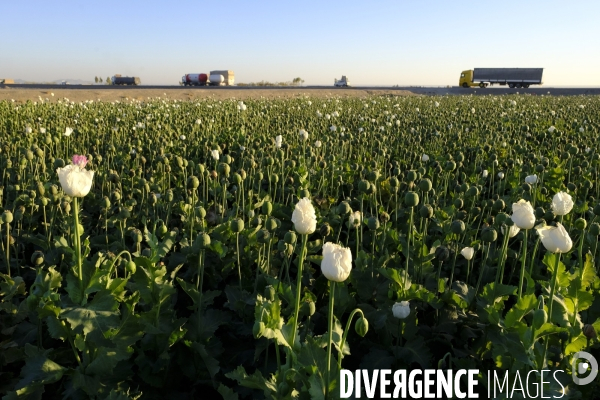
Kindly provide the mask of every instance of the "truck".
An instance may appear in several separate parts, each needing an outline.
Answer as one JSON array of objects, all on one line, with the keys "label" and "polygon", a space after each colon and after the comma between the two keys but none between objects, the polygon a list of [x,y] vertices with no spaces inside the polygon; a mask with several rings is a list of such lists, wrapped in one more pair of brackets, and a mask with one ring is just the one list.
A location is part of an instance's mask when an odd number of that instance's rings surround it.
[{"label": "truck", "polygon": [[334,87],[348,87],[350,86],[350,82],[349,81],[345,75],[344,74],[340,80],[336,79],[335,79],[334,83]]},{"label": "truck", "polygon": [[496,84],[503,85],[507,85],[511,88],[527,88],[531,85],[542,84],[542,80],[543,68],[475,68],[472,70],[466,70],[461,72],[459,82],[459,86],[466,88],[478,86],[482,88]]},{"label": "truck", "polygon": [[214,70],[210,71],[208,80],[210,85],[215,86],[234,86],[234,72],[230,70]]},{"label": "truck", "polygon": [[206,86],[208,83],[208,75],[205,73],[190,73],[192,74],[187,74],[182,77],[182,81],[183,86]]},{"label": "truck", "polygon": [[139,77],[124,77],[118,74],[117,74],[112,77],[112,84],[115,85],[140,85],[141,82]]},{"label": "truck", "polygon": [[5,85],[9,84],[13,84],[15,83],[13,79],[4,78],[0,78],[0,84],[4,84]]}]

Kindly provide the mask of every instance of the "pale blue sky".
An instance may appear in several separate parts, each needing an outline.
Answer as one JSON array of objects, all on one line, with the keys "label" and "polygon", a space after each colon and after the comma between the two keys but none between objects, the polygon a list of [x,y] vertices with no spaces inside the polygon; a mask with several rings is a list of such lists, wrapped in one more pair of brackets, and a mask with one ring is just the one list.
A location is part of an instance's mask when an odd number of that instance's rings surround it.
[{"label": "pale blue sky", "polygon": [[544,67],[544,86],[600,86],[600,22],[600,1],[486,1],[482,0],[426,1],[254,1],[128,0],[81,1],[69,0],[49,1],[0,1],[0,38],[0,78],[46,81],[66,78],[92,80],[97,74],[105,78],[116,74],[139,76],[144,84],[177,84],[183,74],[220,69],[234,70],[237,82],[290,80],[299,76],[308,84],[329,85],[344,73],[354,85],[457,85],[460,71],[477,67]]}]

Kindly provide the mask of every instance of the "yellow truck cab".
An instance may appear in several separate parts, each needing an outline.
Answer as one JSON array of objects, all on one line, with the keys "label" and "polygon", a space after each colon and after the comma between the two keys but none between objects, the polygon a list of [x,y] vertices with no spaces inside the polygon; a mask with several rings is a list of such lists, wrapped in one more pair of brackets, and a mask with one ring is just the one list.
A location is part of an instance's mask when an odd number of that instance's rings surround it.
[{"label": "yellow truck cab", "polygon": [[465,88],[478,86],[483,87],[487,87],[487,84],[483,83],[484,82],[478,83],[473,82],[473,70],[464,70],[466,71],[462,71],[460,76],[459,85],[460,86]]}]

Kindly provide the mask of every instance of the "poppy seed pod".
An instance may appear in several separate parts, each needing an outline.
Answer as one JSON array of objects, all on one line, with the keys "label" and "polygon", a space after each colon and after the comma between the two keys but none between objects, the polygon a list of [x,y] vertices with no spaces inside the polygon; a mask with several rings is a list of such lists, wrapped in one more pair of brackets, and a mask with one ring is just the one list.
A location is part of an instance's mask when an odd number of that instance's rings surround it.
[{"label": "poppy seed pod", "polygon": [[260,229],[257,233],[256,231],[256,241],[259,243],[264,243],[262,244],[269,243],[271,239],[271,235],[268,230],[264,229]]},{"label": "poppy seed pod", "polygon": [[593,222],[595,223],[590,224],[589,231],[590,234],[595,236],[599,236],[600,234],[600,224],[597,223],[597,222]]},{"label": "poppy seed pod", "polygon": [[284,239],[285,243],[290,244],[292,245],[296,243],[297,239],[296,233],[292,231],[289,231],[284,235]]},{"label": "poppy seed pod", "polygon": [[242,219],[238,218],[235,219],[230,222],[230,225],[231,229],[234,233],[238,233],[244,230],[244,222]]},{"label": "poppy seed pod", "polygon": [[266,220],[265,227],[269,232],[272,232],[278,228],[277,220],[275,218],[271,217],[270,217]]},{"label": "poppy seed pod", "polygon": [[337,206],[337,210],[338,214],[344,216],[353,212],[350,206],[347,201],[343,201]]},{"label": "poppy seed pod", "polygon": [[504,200],[500,199],[497,199],[493,204],[492,208],[497,211],[503,210],[505,207],[506,206]]},{"label": "poppy seed pod", "polygon": [[188,187],[190,187],[193,189],[194,189],[198,188],[200,183],[198,178],[195,176],[190,176],[188,179]]},{"label": "poppy seed pod", "polygon": [[410,191],[405,194],[405,204],[409,207],[414,207],[418,205],[419,203],[419,197],[417,193],[415,192],[410,192]]},{"label": "poppy seed pod", "polygon": [[418,185],[420,189],[424,192],[429,192],[432,188],[432,183],[430,179],[426,178],[425,178],[421,180],[420,181]]},{"label": "poppy seed pod", "polygon": [[463,221],[461,220],[454,220],[450,226],[452,233],[457,234],[462,234],[465,230],[465,225]]},{"label": "poppy seed pod", "polygon": [[464,203],[462,199],[458,198],[456,198],[453,202],[455,208],[458,209],[462,209],[464,205]]},{"label": "poppy seed pod", "polygon": [[273,207],[271,202],[267,201],[264,201],[261,208],[262,212],[262,214],[268,216],[271,214]]},{"label": "poppy seed pod", "polygon": [[443,262],[449,259],[450,253],[447,247],[443,246],[438,246],[435,251],[435,256],[439,261]]},{"label": "poppy seed pod", "polygon": [[2,222],[5,223],[9,224],[13,222],[13,215],[11,211],[9,210],[5,210],[2,215]]},{"label": "poppy seed pod", "polygon": [[370,183],[366,180],[360,180],[358,184],[358,188],[361,193],[367,193],[370,187]]},{"label": "poppy seed pod", "polygon": [[372,216],[367,219],[367,225],[370,230],[375,230],[379,228],[380,226],[379,220],[376,217]]},{"label": "poppy seed pod", "polygon": [[418,176],[417,172],[413,170],[411,170],[407,172],[406,179],[407,182],[414,182],[417,180]]},{"label": "poppy seed pod", "polygon": [[194,241],[198,245],[200,249],[204,249],[209,247],[211,243],[211,239],[209,235],[207,233],[203,232],[198,235]]},{"label": "poppy seed pod", "polygon": [[371,171],[366,175],[367,180],[371,182],[376,182],[380,176],[379,171],[375,170]]},{"label": "poppy seed pod", "polygon": [[498,233],[495,229],[491,227],[488,227],[483,229],[481,237],[483,241],[489,243],[493,242],[497,240]]},{"label": "poppy seed pod", "polygon": [[432,206],[428,204],[423,204],[419,210],[419,213],[422,218],[432,218],[434,214],[434,211]]},{"label": "poppy seed pod", "polygon": [[223,175],[228,177],[230,173],[230,166],[226,163],[219,163],[217,169],[218,172]]},{"label": "poppy seed pod", "polygon": [[450,172],[455,170],[456,168],[456,163],[453,161],[448,161],[444,166],[444,170]]},{"label": "poppy seed pod", "polygon": [[479,189],[475,186],[471,186],[466,192],[466,196],[471,197],[475,197],[479,195]]}]

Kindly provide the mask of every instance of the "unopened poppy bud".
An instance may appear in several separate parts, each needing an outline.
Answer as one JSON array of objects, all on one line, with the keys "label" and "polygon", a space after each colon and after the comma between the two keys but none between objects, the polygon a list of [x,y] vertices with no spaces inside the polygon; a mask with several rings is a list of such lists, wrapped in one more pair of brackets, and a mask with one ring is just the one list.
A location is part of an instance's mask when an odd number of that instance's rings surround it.
[{"label": "unopened poppy bud", "polygon": [[264,296],[270,301],[275,301],[276,296],[276,292],[275,288],[271,285],[269,285],[265,287],[264,292]]},{"label": "unopened poppy bud", "polygon": [[583,328],[583,334],[589,339],[595,339],[597,336],[597,334],[593,325],[589,324],[585,324]]},{"label": "unopened poppy bud", "polygon": [[356,333],[362,337],[363,337],[367,334],[369,327],[368,320],[362,317],[361,317],[356,321],[355,325],[355,329]]},{"label": "unopened poppy bud", "polygon": [[44,261],[44,254],[40,251],[34,251],[31,257],[31,262],[34,266],[38,266],[42,264]]},{"label": "unopened poppy bud", "polygon": [[575,222],[574,224],[576,229],[580,230],[584,230],[585,229],[587,225],[586,220],[582,218],[578,218]]},{"label": "unopened poppy bud", "polygon": [[271,202],[267,201],[265,201],[262,205],[262,214],[268,216],[271,214],[273,207]]},{"label": "unopened poppy bud", "polygon": [[266,328],[266,326],[264,322],[260,321],[256,321],[254,324],[253,329],[253,334],[256,339],[259,339],[263,334]]}]

